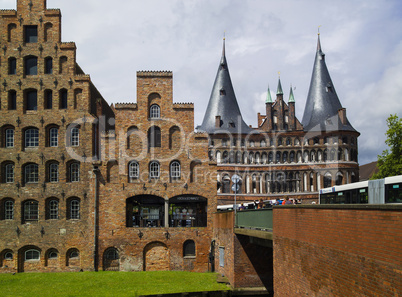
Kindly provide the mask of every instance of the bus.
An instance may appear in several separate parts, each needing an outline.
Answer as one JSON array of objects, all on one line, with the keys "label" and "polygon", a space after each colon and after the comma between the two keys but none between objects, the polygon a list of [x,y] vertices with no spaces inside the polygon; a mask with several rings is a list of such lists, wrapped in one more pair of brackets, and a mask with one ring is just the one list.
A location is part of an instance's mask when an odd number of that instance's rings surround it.
[{"label": "bus", "polygon": [[402,203],[402,175],[397,176],[387,177],[383,179],[365,181],[342,185],[321,189],[319,192],[319,204],[379,204],[398,203]]}]

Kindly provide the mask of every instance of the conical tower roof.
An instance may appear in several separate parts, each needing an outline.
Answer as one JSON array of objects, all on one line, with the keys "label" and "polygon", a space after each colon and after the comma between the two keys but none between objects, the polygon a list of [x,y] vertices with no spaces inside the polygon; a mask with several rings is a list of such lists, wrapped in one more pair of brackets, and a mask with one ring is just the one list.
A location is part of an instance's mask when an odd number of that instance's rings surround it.
[{"label": "conical tower roof", "polygon": [[[199,131],[204,131],[208,133],[219,133],[220,131],[225,132],[246,134],[253,130],[244,121],[241,114],[234,91],[229,72],[225,54],[225,39],[223,42],[223,48],[221,60],[211,94],[202,125],[196,128]],[[216,126],[216,117],[220,115],[220,125]]]},{"label": "conical tower roof", "polygon": [[337,95],[325,62],[325,54],[321,51],[320,37],[318,34],[317,50],[313,70],[309,91],[302,121],[305,131],[340,131],[344,130],[351,131],[356,131],[347,120],[343,124],[338,116],[338,110],[342,109],[342,106]]}]

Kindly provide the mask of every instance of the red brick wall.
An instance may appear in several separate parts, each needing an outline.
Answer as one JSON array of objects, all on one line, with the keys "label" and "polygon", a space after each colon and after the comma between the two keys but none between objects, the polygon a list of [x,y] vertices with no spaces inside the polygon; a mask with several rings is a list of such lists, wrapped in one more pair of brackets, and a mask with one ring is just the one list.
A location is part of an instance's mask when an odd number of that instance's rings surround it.
[{"label": "red brick wall", "polygon": [[400,296],[402,292],[402,262],[399,249],[402,245],[402,207],[385,205],[379,206],[373,205],[367,206],[321,206],[274,207],[274,282],[275,296]]}]

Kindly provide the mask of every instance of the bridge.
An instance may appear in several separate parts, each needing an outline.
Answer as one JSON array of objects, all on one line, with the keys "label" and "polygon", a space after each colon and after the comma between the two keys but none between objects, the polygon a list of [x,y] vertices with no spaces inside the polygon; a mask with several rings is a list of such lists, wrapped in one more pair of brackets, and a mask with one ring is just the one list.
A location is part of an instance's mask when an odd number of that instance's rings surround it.
[{"label": "bridge", "polygon": [[250,236],[252,242],[263,246],[272,247],[273,233],[273,208],[268,208],[266,209],[259,209],[245,210],[237,211],[235,216],[234,233],[238,235]]}]

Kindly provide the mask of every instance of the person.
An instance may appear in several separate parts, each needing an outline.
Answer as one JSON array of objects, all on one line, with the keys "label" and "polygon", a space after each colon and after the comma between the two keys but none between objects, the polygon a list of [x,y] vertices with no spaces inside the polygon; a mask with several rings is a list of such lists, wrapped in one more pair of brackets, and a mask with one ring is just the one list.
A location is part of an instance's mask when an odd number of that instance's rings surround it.
[{"label": "person", "polygon": [[258,205],[258,209],[262,209],[264,205],[264,203],[262,199],[260,199]]},{"label": "person", "polygon": [[242,202],[239,208],[239,210],[244,210],[245,208],[244,204]]},{"label": "person", "polygon": [[292,205],[293,204],[289,199],[289,197],[286,197],[285,200],[285,205]]},{"label": "person", "polygon": [[275,206],[276,205],[281,205],[281,202],[279,198],[276,198]]},{"label": "person", "polygon": [[287,200],[286,201],[287,197],[282,201],[282,205],[285,205]]}]

